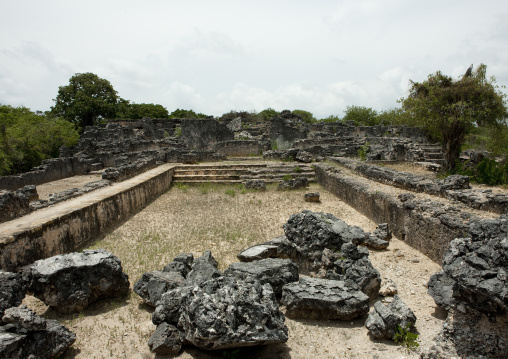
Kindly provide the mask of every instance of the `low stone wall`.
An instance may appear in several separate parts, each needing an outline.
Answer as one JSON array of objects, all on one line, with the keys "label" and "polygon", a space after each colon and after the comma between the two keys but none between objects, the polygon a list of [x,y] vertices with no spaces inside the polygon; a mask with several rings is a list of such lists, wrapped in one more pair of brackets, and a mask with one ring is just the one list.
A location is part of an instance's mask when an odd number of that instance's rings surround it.
[{"label": "low stone wall", "polygon": [[266,149],[265,147],[261,146],[259,140],[235,140],[231,141],[225,141],[217,143],[216,148],[217,152],[223,154],[227,156],[238,156],[259,155],[260,152]]},{"label": "low stone wall", "polygon": [[492,190],[478,189],[471,189],[469,185],[469,178],[466,176],[450,176],[442,180],[438,179],[432,179],[422,176],[365,163],[342,157],[329,157],[330,160],[350,169],[355,172],[374,181],[387,184],[407,190],[426,193],[462,202],[472,208],[478,209],[500,214],[508,213],[508,195],[492,193]]},{"label": "low stone wall", "polygon": [[411,194],[400,195],[396,197],[380,191],[373,191],[365,184],[354,178],[343,175],[339,170],[331,166],[320,164],[315,166],[318,183],[342,200],[376,223],[388,223],[394,235],[403,240],[436,262],[440,264],[444,253],[453,239],[461,237],[466,233],[470,220],[477,219],[476,217],[467,212],[463,212],[451,206],[447,206],[439,202],[415,199]]},{"label": "low stone wall", "polygon": [[[87,197],[81,197],[79,201],[62,203],[62,205],[69,204],[59,211],[57,206],[52,211],[48,207],[45,218],[40,218],[42,210],[22,218],[18,226],[8,222],[0,226],[0,269],[8,271],[13,271],[36,260],[45,258],[55,255],[75,251],[89,244],[107,230],[126,220],[129,216],[138,212],[150,202],[169,189],[174,173],[174,166],[166,164],[129,180],[117,184],[92,193]],[[32,219],[30,215],[39,215]]]},{"label": "low stone wall", "polygon": [[15,190],[23,187],[27,185],[37,185],[69,177],[75,175],[80,175],[90,171],[90,163],[83,159],[75,157],[67,157],[65,158],[57,158],[44,160],[40,166],[34,168],[30,171],[19,175],[5,176],[0,176],[0,189]]}]

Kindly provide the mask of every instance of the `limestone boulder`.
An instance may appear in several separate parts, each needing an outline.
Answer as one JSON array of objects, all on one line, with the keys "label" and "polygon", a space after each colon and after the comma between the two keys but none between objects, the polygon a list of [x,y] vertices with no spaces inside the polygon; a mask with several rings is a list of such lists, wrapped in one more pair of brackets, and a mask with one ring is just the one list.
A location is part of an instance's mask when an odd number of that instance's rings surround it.
[{"label": "limestone boulder", "polygon": [[18,359],[35,358],[41,359],[59,357],[76,339],[76,335],[63,326],[56,320],[51,320],[42,318],[32,311],[24,307],[13,307],[6,310],[2,320],[6,325],[0,327],[0,358]]},{"label": "limestone boulder", "polygon": [[269,258],[277,257],[277,253],[278,245],[268,244],[258,244],[260,245],[255,245],[244,250],[237,255],[237,258],[242,262],[249,262],[262,259]]},{"label": "limestone boulder", "polygon": [[217,269],[218,263],[212,254],[210,250],[206,250],[202,256],[196,259],[192,265],[190,272],[186,275],[186,281],[187,285],[198,285],[208,280],[213,278],[217,278],[222,276],[222,272]]},{"label": "limestone boulder", "polygon": [[23,279],[21,275],[17,273],[6,272],[0,270],[0,317],[3,316],[5,310],[12,307],[16,307],[20,305],[27,291],[27,283]]},{"label": "limestone boulder", "polygon": [[282,181],[278,186],[278,190],[289,190],[304,189],[308,187],[309,186],[307,177],[296,177],[298,178],[294,178]]},{"label": "limestone boulder", "polygon": [[252,277],[258,280],[262,284],[267,283],[271,285],[275,294],[279,296],[282,294],[282,287],[288,283],[298,281],[299,277],[298,272],[298,266],[287,259],[270,258],[249,262],[245,262],[233,263],[225,270],[224,275],[231,276],[241,279],[245,279],[248,277]]},{"label": "limestone boulder", "polygon": [[158,325],[156,330],[149,339],[148,344],[151,351],[157,354],[162,355],[177,355],[181,351],[183,343],[184,338],[183,333],[174,326],[170,324],[164,322]]},{"label": "limestone boulder", "polygon": [[430,278],[428,285],[428,293],[434,300],[439,306],[446,310],[450,310],[453,306],[453,288],[455,281],[447,275],[444,271],[440,271],[440,272],[433,274]]},{"label": "limestone boulder", "polygon": [[161,298],[162,294],[172,289],[186,285],[185,278],[178,272],[174,271],[170,272],[158,271],[144,273],[142,276],[135,284],[132,290],[137,294],[149,305],[155,307],[157,303]]},{"label": "limestone boulder", "polygon": [[385,306],[380,300],[376,302],[372,311],[370,312],[365,324],[369,331],[369,334],[374,338],[379,339],[383,338],[388,339],[393,339],[398,327],[415,332],[415,327],[416,317],[410,308],[402,301],[398,295],[395,295],[393,301]]},{"label": "limestone boulder", "polygon": [[291,215],[287,222],[283,226],[286,237],[289,242],[304,259],[311,260],[320,259],[323,250],[327,248],[334,250],[340,249],[342,245],[353,241],[358,242],[363,242],[366,237],[366,233],[359,227],[355,226],[351,226],[329,213],[319,212],[314,212],[305,210],[300,213]]},{"label": "limestone boulder", "polygon": [[121,261],[111,253],[104,250],[99,249],[60,255],[37,261],[23,269],[23,275],[29,282],[28,291],[58,312],[66,314],[79,312],[85,309],[90,304],[100,299],[126,295],[129,291],[129,282],[127,274],[122,271]]},{"label": "limestone boulder", "polygon": [[[184,341],[202,349],[223,349],[257,345],[262,345],[286,342],[288,338],[288,331],[284,323],[285,319],[277,304],[272,287],[268,284],[263,285],[258,281],[250,276],[243,281],[233,277],[221,277],[211,279],[193,287],[178,288],[164,294],[152,318],[155,325],[163,322],[172,323],[177,319],[178,327],[184,334]],[[164,308],[165,304],[169,304],[169,308]]]},{"label": "limestone boulder", "polygon": [[266,184],[264,180],[247,180],[244,185],[246,189],[252,189],[256,190],[265,191],[266,189]]},{"label": "limestone boulder", "polygon": [[374,268],[368,256],[368,251],[365,247],[357,246],[351,243],[346,243],[341,246],[340,250],[333,258],[326,268],[325,278],[329,279],[346,281],[348,285],[354,288],[356,287],[372,299],[377,298],[381,283],[381,277],[378,270]]},{"label": "limestone boulder", "polygon": [[383,223],[378,225],[378,227],[371,233],[367,236],[365,241],[363,244],[370,248],[378,250],[385,249],[389,246],[389,241],[392,237],[392,234],[388,227],[388,223]]},{"label": "limestone boulder", "polygon": [[177,272],[185,278],[190,271],[191,271],[194,260],[194,257],[192,253],[183,253],[175,257],[173,261],[164,267],[163,272]]},{"label": "limestone boulder", "polygon": [[283,290],[281,303],[286,306],[286,316],[294,318],[329,319],[350,320],[361,316],[367,313],[369,309],[369,298],[364,293],[349,286],[343,281],[329,280],[325,279],[301,277],[298,282],[290,283],[284,286]]}]

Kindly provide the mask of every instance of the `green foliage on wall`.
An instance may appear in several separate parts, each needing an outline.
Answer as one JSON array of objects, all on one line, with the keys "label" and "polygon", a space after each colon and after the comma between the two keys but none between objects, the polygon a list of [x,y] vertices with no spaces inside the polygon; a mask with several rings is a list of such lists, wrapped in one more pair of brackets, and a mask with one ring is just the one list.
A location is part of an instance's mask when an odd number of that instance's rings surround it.
[{"label": "green foliage on wall", "polygon": [[70,147],[74,146],[79,139],[79,135],[73,124],[60,118],[53,117],[47,114],[37,114],[24,107],[13,107],[6,105],[0,105],[0,175],[5,175],[25,172],[38,165],[45,159],[59,156],[59,148],[63,145]]}]

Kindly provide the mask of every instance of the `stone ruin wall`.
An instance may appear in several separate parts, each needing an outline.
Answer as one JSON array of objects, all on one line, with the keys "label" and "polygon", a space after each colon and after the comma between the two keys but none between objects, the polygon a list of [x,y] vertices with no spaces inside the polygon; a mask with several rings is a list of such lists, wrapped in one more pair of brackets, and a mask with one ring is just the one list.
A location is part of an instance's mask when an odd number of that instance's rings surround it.
[{"label": "stone ruin wall", "polygon": [[133,179],[112,193],[98,194],[93,199],[78,204],[64,213],[55,213],[53,219],[44,223],[32,222],[24,223],[8,232],[4,230],[0,242],[0,269],[7,271],[15,271],[20,267],[41,259],[78,250],[88,245],[107,230],[124,221],[141,210],[149,203],[154,200],[170,188],[174,172],[173,166],[168,165],[159,167],[154,173],[148,173],[141,177]]},{"label": "stone ruin wall", "polygon": [[[0,189],[15,190],[26,185],[36,185],[109,167],[118,167],[135,161],[142,157],[153,157],[157,162],[213,161],[229,156],[241,156],[258,155],[274,148],[280,149],[293,148],[305,149],[318,156],[338,155],[343,156],[357,156],[358,149],[368,141],[372,150],[371,159],[404,160],[419,160],[417,144],[426,143],[425,136],[421,129],[401,126],[356,126],[340,123],[328,123],[308,124],[284,110],[281,116],[276,116],[269,122],[252,124],[236,119],[227,123],[220,123],[213,119],[168,119],[112,120],[104,127],[86,127],[77,145],[73,149],[62,148],[59,158],[45,160],[42,164],[29,172],[18,175],[0,177]],[[237,125],[233,126],[235,120]]]},{"label": "stone ruin wall", "polygon": [[469,221],[474,218],[463,212],[450,210],[440,203],[434,202],[427,202],[397,197],[380,191],[371,191],[368,186],[353,178],[342,174],[332,167],[325,165],[315,165],[316,175],[318,183],[371,220],[376,223],[388,223],[394,235],[403,240],[440,265],[444,253],[453,239],[461,237],[466,233]]}]

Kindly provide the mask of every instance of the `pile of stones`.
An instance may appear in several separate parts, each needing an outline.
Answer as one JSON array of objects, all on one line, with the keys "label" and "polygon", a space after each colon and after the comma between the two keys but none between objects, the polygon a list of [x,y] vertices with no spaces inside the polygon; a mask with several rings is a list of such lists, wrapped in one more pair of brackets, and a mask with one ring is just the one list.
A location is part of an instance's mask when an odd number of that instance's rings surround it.
[{"label": "pile of stones", "polygon": [[[201,257],[194,259],[193,254],[182,253],[161,270],[146,273],[134,284],[134,291],[149,305],[155,308],[152,319],[157,328],[148,343],[152,351],[161,355],[175,355],[181,351],[183,345],[192,345],[202,349],[222,349],[287,342],[288,334],[283,317],[335,320],[350,320],[368,315],[370,301],[378,297],[381,281],[379,273],[370,262],[366,245],[374,238],[388,242],[390,233],[386,225],[382,225],[373,233],[365,233],[361,228],[349,225],[328,213],[304,211],[290,217],[284,227],[285,235],[243,251],[238,256],[241,262],[231,264],[224,272],[218,270],[216,261],[208,249]],[[377,301],[366,322],[373,338],[392,338],[398,326],[407,326],[414,331],[415,316],[396,294],[387,306]],[[304,276],[299,273],[306,272],[314,276]],[[395,291],[384,295],[395,295]]]},{"label": "pile of stones", "polygon": [[503,215],[496,219],[473,221],[469,227],[466,237],[453,240],[443,258],[442,271],[433,275],[429,281],[428,292],[439,306],[448,311],[448,317],[441,332],[436,339],[436,345],[426,354],[424,358],[452,357],[473,357],[506,358],[508,354],[508,333],[506,329],[508,318],[508,215]]},{"label": "pile of stones", "polygon": [[86,250],[82,252],[56,256],[46,259],[37,261],[15,273],[0,271],[0,358],[52,358],[61,355],[75,340],[77,336],[55,320],[41,318],[34,312],[24,306],[20,306],[27,292],[31,293],[57,312],[65,314],[80,312],[94,302],[100,299],[125,295],[129,292],[129,283],[127,275],[122,271],[121,261],[110,253],[103,250]]}]

